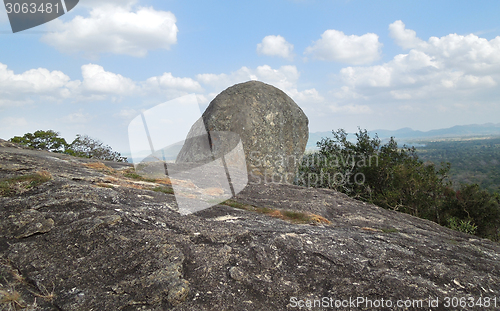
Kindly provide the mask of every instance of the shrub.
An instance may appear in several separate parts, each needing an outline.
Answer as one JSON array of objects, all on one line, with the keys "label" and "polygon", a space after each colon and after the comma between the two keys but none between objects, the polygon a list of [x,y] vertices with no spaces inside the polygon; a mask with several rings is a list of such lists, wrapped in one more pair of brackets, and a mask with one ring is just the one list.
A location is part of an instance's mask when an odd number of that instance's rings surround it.
[{"label": "shrub", "polygon": [[75,156],[90,158],[101,160],[113,161],[118,162],[126,162],[127,158],[121,156],[121,154],[112,150],[110,146],[105,145],[100,141],[96,139],[92,138],[87,135],[82,135],[78,134],[74,141],[71,143],[65,151],[65,153]]},{"label": "shrub", "polygon": [[476,235],[477,227],[473,222],[472,224],[470,219],[466,221],[464,220],[459,219],[455,217],[452,217],[448,219],[449,228],[462,232],[474,235],[475,233]]}]

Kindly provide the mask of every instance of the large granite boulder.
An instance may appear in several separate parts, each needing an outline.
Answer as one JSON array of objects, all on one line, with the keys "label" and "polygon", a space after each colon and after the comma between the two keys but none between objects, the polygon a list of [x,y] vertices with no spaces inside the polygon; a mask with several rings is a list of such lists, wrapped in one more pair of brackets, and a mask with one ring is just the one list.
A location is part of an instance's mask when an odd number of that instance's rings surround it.
[{"label": "large granite boulder", "polygon": [[208,132],[213,154],[217,157],[227,153],[235,147],[240,139],[234,141],[234,136],[224,136],[223,132],[232,132],[238,134],[242,142],[250,181],[254,183],[265,183],[269,182],[284,183],[292,183],[295,177],[298,165],[302,158],[308,138],[308,119],[300,107],[288,96],[284,92],[273,86],[257,81],[250,81],[232,86],[221,93],[211,102],[199,121],[194,124],[189,133],[185,143],[177,158],[177,163],[201,161],[212,157],[204,151],[208,150],[204,145],[204,135]]}]

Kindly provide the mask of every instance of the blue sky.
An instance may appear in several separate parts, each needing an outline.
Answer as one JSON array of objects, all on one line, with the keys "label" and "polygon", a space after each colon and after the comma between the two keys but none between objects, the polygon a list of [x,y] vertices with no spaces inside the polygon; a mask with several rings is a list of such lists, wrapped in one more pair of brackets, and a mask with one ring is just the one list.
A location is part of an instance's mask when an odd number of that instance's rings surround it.
[{"label": "blue sky", "polygon": [[265,1],[81,0],[76,8],[60,18],[32,29],[12,34],[5,8],[0,8],[0,137],[5,139],[42,129],[54,129],[70,142],[77,134],[86,134],[99,139],[122,153],[128,153],[127,126],[141,111],[183,95],[196,94],[202,111],[219,92],[234,84],[255,79],[274,85],[289,94],[309,117],[311,132],[343,128],[353,133],[358,126],[369,130],[408,128],[427,130],[474,123],[500,122],[499,88],[500,78],[500,1],[399,1],[269,0]]}]

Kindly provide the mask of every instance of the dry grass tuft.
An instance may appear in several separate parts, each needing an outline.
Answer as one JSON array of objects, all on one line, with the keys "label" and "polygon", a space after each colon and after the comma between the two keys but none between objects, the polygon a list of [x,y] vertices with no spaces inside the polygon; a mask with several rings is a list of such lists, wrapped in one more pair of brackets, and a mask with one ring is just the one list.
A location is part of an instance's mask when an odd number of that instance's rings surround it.
[{"label": "dry grass tuft", "polygon": [[43,284],[39,284],[40,291],[41,289],[42,294],[33,293],[34,295],[43,299],[49,302],[53,302],[53,301],[55,298],[54,289],[55,291],[55,285],[56,284],[52,283],[52,289],[50,293]]},{"label": "dry grass tuft", "polygon": [[85,166],[92,169],[107,173],[108,174],[115,174],[116,172],[116,170],[112,168],[107,166],[101,162],[90,162],[92,163],[88,163],[82,164]]},{"label": "dry grass tuft", "polygon": [[174,194],[174,190],[172,188],[166,187],[156,187],[152,189],[152,190],[156,192],[160,192],[168,194]]},{"label": "dry grass tuft", "polygon": [[244,204],[233,200],[226,200],[226,201],[221,203],[221,204],[229,206],[236,208],[255,212],[284,220],[293,223],[303,224],[308,223],[317,223],[330,224],[331,222],[327,219],[319,215],[301,212],[295,211],[276,209],[269,208],[265,207],[256,207],[248,204]]},{"label": "dry grass tuft", "polygon": [[95,184],[97,185],[95,186],[106,188],[111,188],[111,189],[115,187],[108,183],[104,183],[100,182]]},{"label": "dry grass tuft", "polygon": [[16,310],[17,306],[18,307],[24,308],[24,302],[22,299],[21,295],[14,289],[8,289],[6,290],[0,290],[0,303],[3,305],[11,306],[15,309],[12,310]]},{"label": "dry grass tuft", "polygon": [[172,184],[171,180],[169,179],[171,178],[156,178],[154,182],[158,184],[168,185],[171,186]]},{"label": "dry grass tuft", "polygon": [[52,178],[51,174],[47,171],[43,170],[37,172],[33,174],[19,176],[7,179],[0,180],[0,196],[13,196],[24,192],[30,189],[38,186],[48,181]]},{"label": "dry grass tuft", "polygon": [[319,215],[313,214],[310,215],[312,221],[319,223],[331,224],[331,222],[327,219],[326,218]]}]

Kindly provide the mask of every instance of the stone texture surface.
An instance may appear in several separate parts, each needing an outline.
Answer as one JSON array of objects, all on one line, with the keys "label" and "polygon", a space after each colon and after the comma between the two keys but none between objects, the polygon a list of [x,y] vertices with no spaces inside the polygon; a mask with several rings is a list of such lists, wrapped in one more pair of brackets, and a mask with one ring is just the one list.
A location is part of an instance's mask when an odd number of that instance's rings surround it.
[{"label": "stone texture surface", "polygon": [[[250,185],[237,195],[236,201],[262,207],[311,212],[327,218],[332,224],[294,224],[262,214],[220,205],[183,217],[176,212],[174,195],[149,190],[155,185],[150,182],[128,180],[115,172],[130,167],[125,163],[104,163],[116,170],[96,169],[86,166],[91,160],[25,149],[0,140],[0,180],[44,170],[51,174],[51,180],[12,197],[0,197],[0,290],[14,288],[22,297],[25,304],[32,304],[35,299],[40,310],[295,310],[290,299],[320,299],[324,297],[339,299],[362,297],[375,300],[422,299],[424,307],[417,310],[485,310],[477,307],[444,308],[444,297],[500,298],[500,245],[445,228],[431,222],[357,201],[330,190],[314,189],[282,184]],[[439,308],[428,308],[428,297],[439,298]],[[364,304],[344,310],[374,310]],[[310,308],[306,310],[335,310],[335,308]],[[379,310],[404,310],[404,308],[383,308]]]},{"label": "stone texture surface", "polygon": [[[205,158],[203,150],[207,150],[205,139],[195,139],[200,135],[217,131],[228,131],[239,134],[242,141],[247,164],[247,169],[252,180],[261,181],[272,179],[277,182],[292,183],[295,177],[297,167],[297,161],[302,158],[308,139],[308,121],[307,117],[298,105],[285,93],[273,86],[257,81],[250,81],[232,86],[221,93],[211,102],[200,120],[194,124],[188,136],[188,142],[184,146],[177,158],[177,162],[199,161]],[[216,157],[234,148],[237,142],[230,137],[218,136],[210,138],[215,148],[214,152]]]}]

